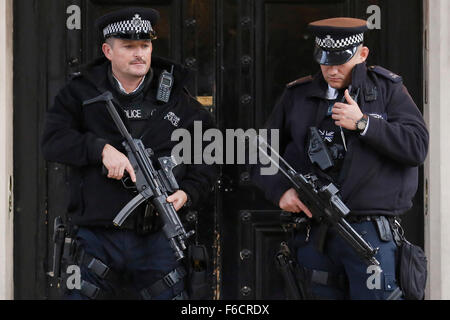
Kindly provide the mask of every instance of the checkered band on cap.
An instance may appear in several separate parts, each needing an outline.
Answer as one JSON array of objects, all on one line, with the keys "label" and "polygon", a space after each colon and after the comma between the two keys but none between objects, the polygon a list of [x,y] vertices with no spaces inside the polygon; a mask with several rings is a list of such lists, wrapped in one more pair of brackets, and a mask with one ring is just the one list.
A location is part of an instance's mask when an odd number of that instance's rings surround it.
[{"label": "checkered band on cap", "polygon": [[364,33],[359,33],[361,34],[356,34],[348,37],[336,40],[334,39],[329,35],[328,35],[324,38],[322,38],[316,37],[316,44],[320,47],[324,49],[343,49],[354,46],[355,45],[363,42],[364,38]]},{"label": "checkered band on cap", "polygon": [[120,33],[153,33],[153,29],[150,20],[142,20],[140,16],[137,14],[130,20],[126,20],[113,23],[109,25],[103,29],[103,33],[104,37],[106,37],[111,34]]}]

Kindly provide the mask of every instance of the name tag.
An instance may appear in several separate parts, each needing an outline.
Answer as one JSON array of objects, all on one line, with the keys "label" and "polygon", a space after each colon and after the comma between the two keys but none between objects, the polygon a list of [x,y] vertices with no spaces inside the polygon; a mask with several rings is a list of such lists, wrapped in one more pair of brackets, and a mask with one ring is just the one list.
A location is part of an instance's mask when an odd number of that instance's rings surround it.
[{"label": "name tag", "polygon": [[146,120],[150,118],[152,113],[151,110],[147,110],[142,108],[143,107],[137,107],[129,106],[131,107],[126,107],[125,106],[124,111],[126,115],[129,120]]},{"label": "name tag", "polygon": [[137,119],[141,120],[142,118],[142,110],[140,109],[133,109],[129,110],[125,110],[126,116],[127,114],[128,119]]}]

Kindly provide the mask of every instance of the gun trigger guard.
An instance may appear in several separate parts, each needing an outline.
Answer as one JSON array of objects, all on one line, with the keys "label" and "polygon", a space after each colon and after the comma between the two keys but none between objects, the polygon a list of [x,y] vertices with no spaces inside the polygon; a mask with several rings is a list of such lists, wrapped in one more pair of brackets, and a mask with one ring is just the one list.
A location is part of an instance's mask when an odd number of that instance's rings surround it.
[{"label": "gun trigger guard", "polygon": [[137,190],[137,188],[135,184],[132,181],[130,176],[127,176],[123,178],[122,177],[121,181],[125,189],[130,190]]}]

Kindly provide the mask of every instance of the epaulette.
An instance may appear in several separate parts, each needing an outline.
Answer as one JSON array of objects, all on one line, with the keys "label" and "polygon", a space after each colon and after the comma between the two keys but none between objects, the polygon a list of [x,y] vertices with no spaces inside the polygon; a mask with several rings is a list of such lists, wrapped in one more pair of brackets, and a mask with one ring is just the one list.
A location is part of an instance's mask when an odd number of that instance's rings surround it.
[{"label": "epaulette", "polygon": [[312,81],[313,79],[314,78],[310,75],[298,79],[291,82],[286,85],[287,88],[291,88],[301,84],[304,84]]},{"label": "epaulette", "polygon": [[379,66],[370,66],[368,69],[368,70],[376,73],[386,78],[395,83],[398,83],[403,81],[402,77],[392,72],[391,71]]}]

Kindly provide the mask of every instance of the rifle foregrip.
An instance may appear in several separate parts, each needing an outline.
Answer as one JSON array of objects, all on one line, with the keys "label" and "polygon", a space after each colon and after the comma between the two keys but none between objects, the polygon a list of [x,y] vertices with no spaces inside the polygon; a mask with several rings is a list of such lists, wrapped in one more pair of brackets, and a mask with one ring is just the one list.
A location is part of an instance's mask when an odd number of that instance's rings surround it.
[{"label": "rifle foregrip", "polygon": [[166,235],[171,238],[181,234],[180,230],[183,230],[183,227],[177,213],[172,204],[167,202],[167,198],[164,194],[154,199],[153,204],[163,220],[165,225],[167,226],[168,232],[171,233]]}]

